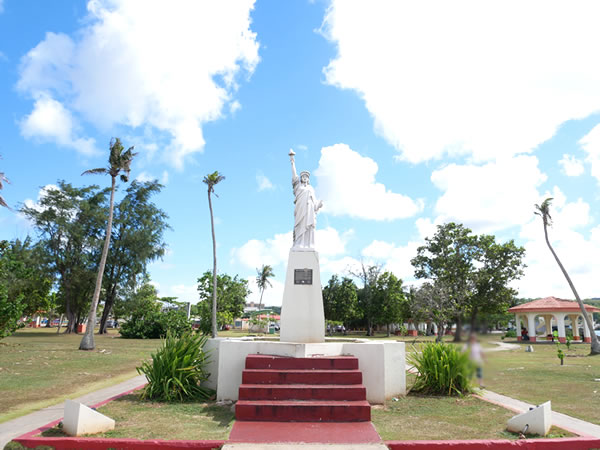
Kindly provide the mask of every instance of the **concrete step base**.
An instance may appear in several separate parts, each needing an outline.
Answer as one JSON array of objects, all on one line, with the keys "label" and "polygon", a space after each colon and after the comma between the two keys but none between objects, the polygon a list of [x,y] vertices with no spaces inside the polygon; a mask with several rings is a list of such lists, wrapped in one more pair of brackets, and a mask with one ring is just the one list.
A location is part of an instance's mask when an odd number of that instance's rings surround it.
[{"label": "concrete step base", "polygon": [[239,400],[236,405],[236,419],[243,421],[318,422],[362,422],[371,420],[370,405],[366,400],[360,401],[321,401],[309,400],[305,401],[297,400]]}]

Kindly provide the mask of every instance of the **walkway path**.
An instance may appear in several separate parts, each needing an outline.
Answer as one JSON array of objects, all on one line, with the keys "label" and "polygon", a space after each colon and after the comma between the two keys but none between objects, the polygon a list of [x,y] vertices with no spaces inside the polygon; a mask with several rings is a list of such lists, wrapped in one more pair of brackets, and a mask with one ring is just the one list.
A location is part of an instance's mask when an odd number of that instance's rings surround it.
[{"label": "walkway path", "polygon": [[[62,418],[64,411],[64,402],[60,403],[0,424],[0,449],[4,448],[4,446],[14,438],[41,427],[51,422]],[[145,384],[146,380],[145,376],[141,375],[130,379],[123,382],[73,399],[88,406],[92,406]]]}]

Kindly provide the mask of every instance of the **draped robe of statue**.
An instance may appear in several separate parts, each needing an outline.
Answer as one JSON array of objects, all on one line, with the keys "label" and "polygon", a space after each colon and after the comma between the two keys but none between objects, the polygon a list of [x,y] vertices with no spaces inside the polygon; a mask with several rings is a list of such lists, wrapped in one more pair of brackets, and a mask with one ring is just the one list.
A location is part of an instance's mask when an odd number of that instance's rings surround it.
[{"label": "draped robe of statue", "polygon": [[295,205],[294,214],[295,218],[294,229],[294,248],[314,248],[314,235],[316,224],[316,214],[317,202],[314,190],[310,184],[302,182],[300,177],[296,176],[292,180],[293,190],[295,198]]}]

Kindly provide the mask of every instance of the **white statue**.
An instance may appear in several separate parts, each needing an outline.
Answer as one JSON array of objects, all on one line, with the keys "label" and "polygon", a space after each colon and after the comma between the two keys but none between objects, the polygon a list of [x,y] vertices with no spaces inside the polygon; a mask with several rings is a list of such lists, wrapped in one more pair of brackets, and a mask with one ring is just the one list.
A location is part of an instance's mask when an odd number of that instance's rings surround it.
[{"label": "white statue", "polygon": [[318,211],[323,205],[322,201],[317,202],[314,190],[309,181],[310,173],[306,171],[302,171],[298,177],[294,160],[295,153],[291,149],[289,153],[292,169],[292,180],[293,190],[295,197],[295,206],[294,215],[295,219],[293,237],[293,248],[297,248],[314,249],[314,235],[316,224],[316,215]]}]

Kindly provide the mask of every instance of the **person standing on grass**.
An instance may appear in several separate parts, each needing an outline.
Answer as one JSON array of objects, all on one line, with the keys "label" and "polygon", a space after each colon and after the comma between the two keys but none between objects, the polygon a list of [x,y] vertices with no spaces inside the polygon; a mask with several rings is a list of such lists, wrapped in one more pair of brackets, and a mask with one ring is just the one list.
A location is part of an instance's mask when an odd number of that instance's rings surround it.
[{"label": "person standing on grass", "polygon": [[476,375],[478,383],[480,388],[484,388],[483,381],[483,364],[485,359],[482,347],[478,341],[476,336],[473,332],[469,338],[467,349],[468,351],[470,360],[472,361],[476,368]]}]

